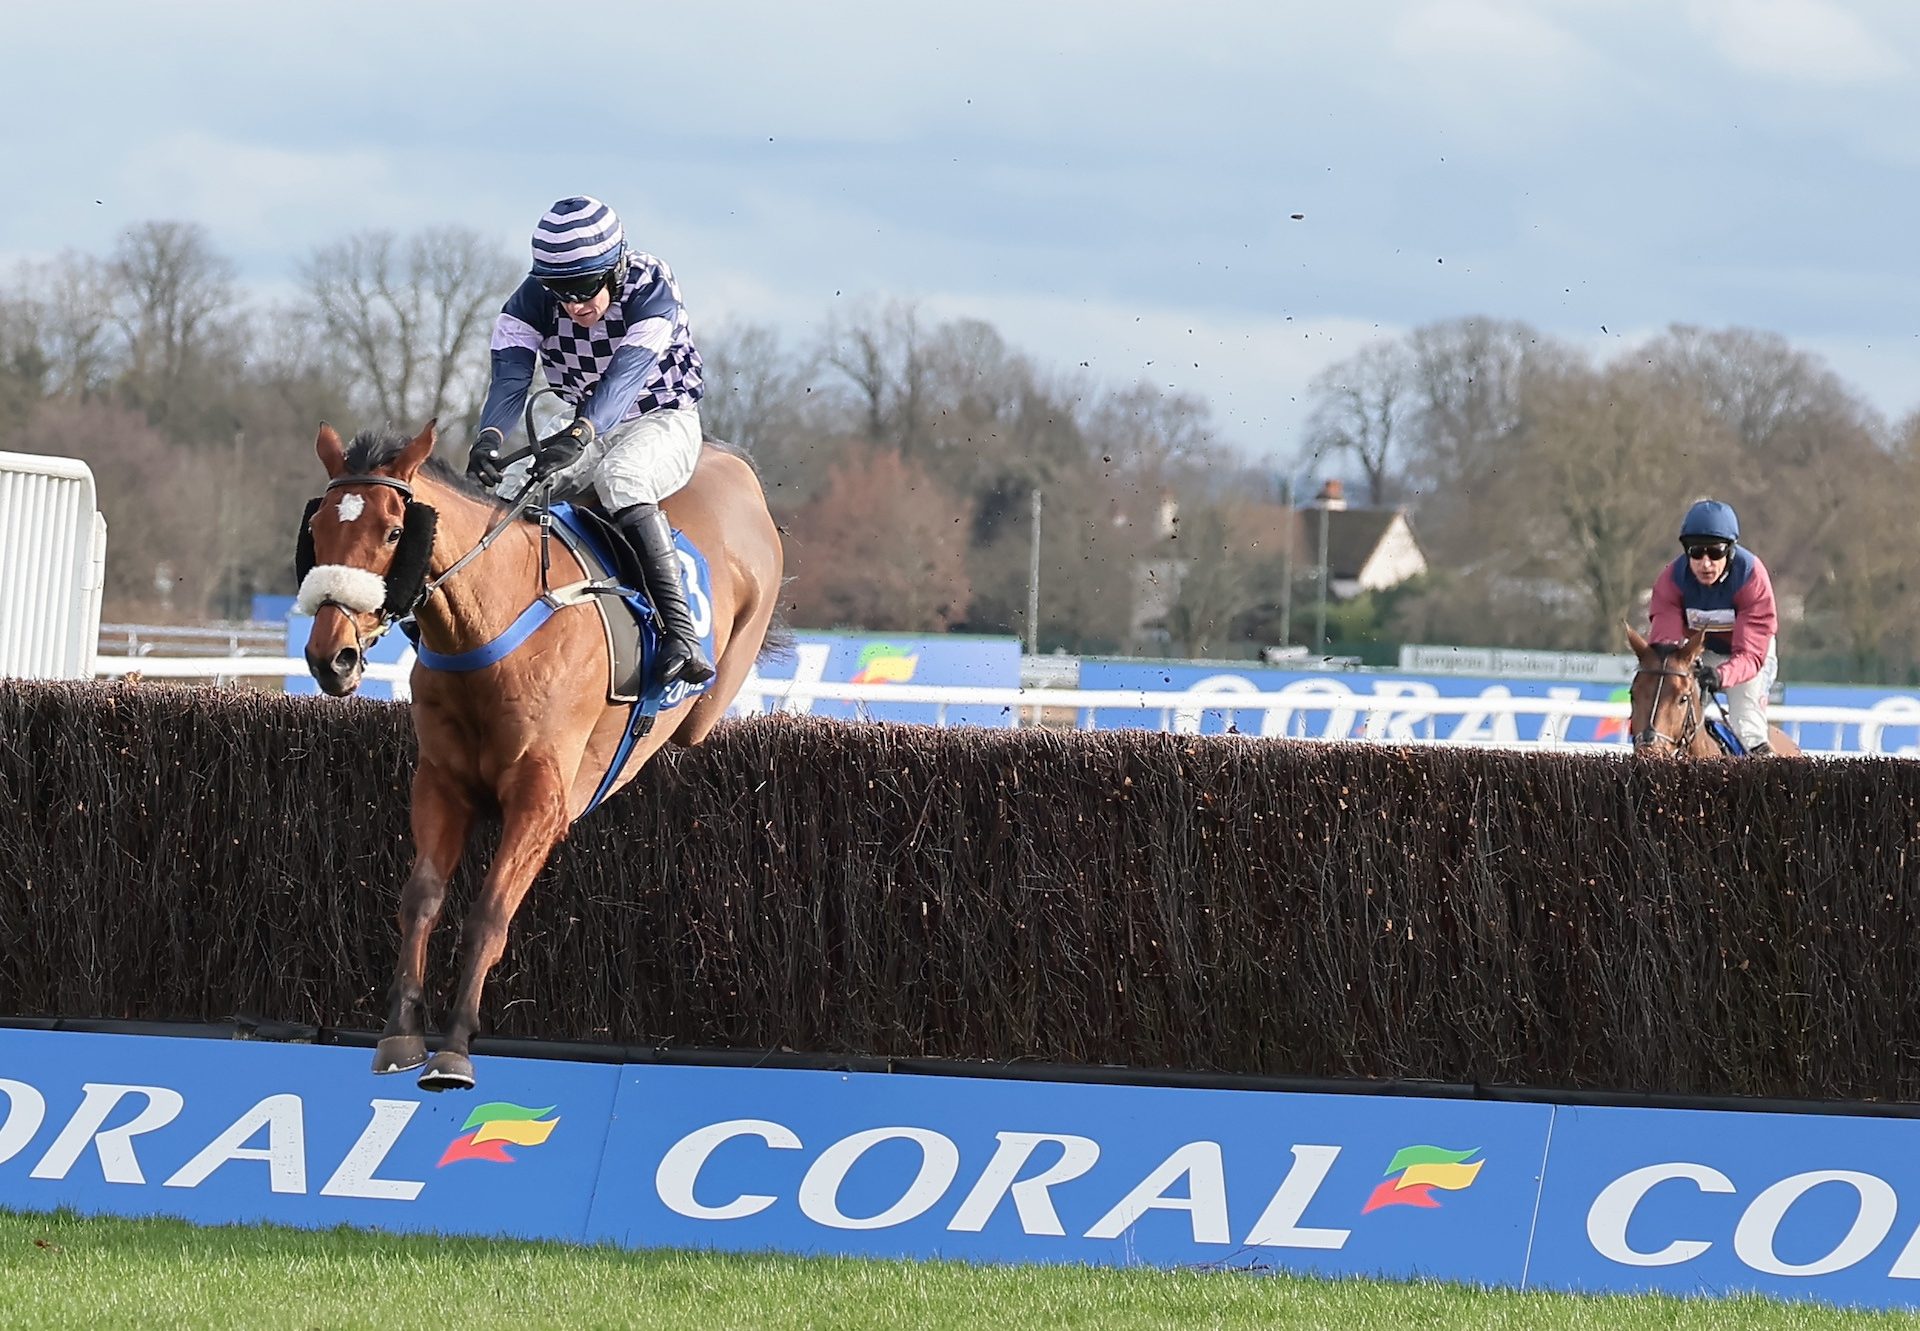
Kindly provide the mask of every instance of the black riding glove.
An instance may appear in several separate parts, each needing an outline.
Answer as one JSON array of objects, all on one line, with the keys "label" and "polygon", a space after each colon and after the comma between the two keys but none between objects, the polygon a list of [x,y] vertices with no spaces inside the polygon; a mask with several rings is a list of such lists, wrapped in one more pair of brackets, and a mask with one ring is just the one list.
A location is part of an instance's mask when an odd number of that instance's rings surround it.
[{"label": "black riding glove", "polygon": [[490,427],[479,431],[471,445],[466,467],[467,475],[482,485],[491,488],[498,485],[504,471],[500,461],[504,448],[504,438],[498,429]]},{"label": "black riding glove", "polygon": [[536,447],[534,473],[538,477],[549,476],[571,465],[577,461],[595,437],[594,426],[584,417],[580,417],[558,432],[540,441]]},{"label": "black riding glove", "polygon": [[1703,690],[1711,694],[1718,694],[1723,691],[1719,668],[1703,661],[1695,664],[1694,673]]}]

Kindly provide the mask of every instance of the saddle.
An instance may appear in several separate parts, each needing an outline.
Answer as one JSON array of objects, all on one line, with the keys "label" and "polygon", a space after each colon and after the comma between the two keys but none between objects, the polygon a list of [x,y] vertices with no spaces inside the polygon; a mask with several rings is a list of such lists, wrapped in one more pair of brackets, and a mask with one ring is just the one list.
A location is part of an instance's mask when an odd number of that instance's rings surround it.
[{"label": "saddle", "polygon": [[[608,701],[612,703],[650,702],[660,707],[671,707],[708,686],[677,681],[663,689],[653,686],[654,697],[648,697],[651,664],[658,649],[657,615],[645,590],[646,584],[639,558],[628,539],[611,520],[597,510],[560,501],[549,509],[552,533],[565,544],[586,571],[586,583],[555,591],[555,595],[569,605],[590,596],[599,612],[608,645],[609,666]],[[677,529],[674,537],[681,551],[692,556],[699,583],[688,594],[711,604],[711,579],[704,555]],[[714,646],[708,633],[705,644],[710,654]]]}]

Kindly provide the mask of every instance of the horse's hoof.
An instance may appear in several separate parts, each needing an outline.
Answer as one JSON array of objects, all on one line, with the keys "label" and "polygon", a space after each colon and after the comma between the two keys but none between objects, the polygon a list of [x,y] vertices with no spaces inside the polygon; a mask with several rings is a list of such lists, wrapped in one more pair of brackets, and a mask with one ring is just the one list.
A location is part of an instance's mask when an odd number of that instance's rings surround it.
[{"label": "horse's hoof", "polygon": [[425,1091],[471,1090],[476,1085],[472,1061],[466,1055],[444,1050],[432,1056],[418,1080],[419,1087]]},{"label": "horse's hoof", "polygon": [[420,1066],[428,1060],[425,1037],[417,1035],[383,1037],[377,1044],[372,1066],[375,1074],[389,1074],[411,1070]]}]

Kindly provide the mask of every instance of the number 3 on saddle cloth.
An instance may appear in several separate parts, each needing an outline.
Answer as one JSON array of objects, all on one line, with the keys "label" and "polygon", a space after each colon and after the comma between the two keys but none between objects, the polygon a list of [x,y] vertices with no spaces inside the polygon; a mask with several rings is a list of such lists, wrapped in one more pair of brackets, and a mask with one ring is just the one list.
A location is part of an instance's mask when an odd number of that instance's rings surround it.
[{"label": "number 3 on saddle cloth", "polygon": [[[602,620],[609,652],[608,702],[633,705],[632,718],[602,782],[581,816],[599,805],[638,740],[650,731],[655,715],[707,690],[711,681],[694,685],[679,679],[663,688],[653,677],[653,664],[659,651],[658,615],[642,590],[646,585],[638,559],[617,527],[596,511],[561,502],[550,506],[551,530],[569,549],[585,569],[586,581],[543,593],[496,640],[469,651],[449,656],[420,647],[411,619],[401,626],[415,642],[420,664],[426,668],[458,672],[480,669],[508,656],[559,608],[593,600]],[[682,531],[673,530],[690,617],[709,659],[715,659],[711,577],[706,557]]]}]

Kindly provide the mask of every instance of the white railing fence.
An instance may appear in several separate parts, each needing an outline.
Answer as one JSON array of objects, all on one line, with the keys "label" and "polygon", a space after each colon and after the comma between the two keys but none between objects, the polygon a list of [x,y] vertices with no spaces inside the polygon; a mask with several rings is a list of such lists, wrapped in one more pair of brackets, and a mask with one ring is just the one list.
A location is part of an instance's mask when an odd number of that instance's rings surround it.
[{"label": "white railing fence", "polygon": [[[1263,693],[1224,689],[1168,691],[960,687],[766,679],[750,673],[734,705],[737,713],[809,712],[817,702],[849,702],[861,711],[908,703],[929,708],[935,724],[944,725],[952,708],[1000,707],[1018,724],[1093,729],[1118,724],[1113,713],[1140,713],[1138,725],[1178,733],[1218,730],[1225,717],[1259,719],[1240,733],[1307,739],[1339,738],[1394,743],[1618,753],[1626,750],[1625,734],[1604,743],[1566,739],[1570,723],[1580,717],[1626,722],[1626,702],[1540,697],[1370,697],[1356,694]],[[1826,751],[1862,756],[1920,756],[1920,745],[1889,745],[1887,731],[1920,727],[1920,700],[1896,696],[1866,708],[1776,703],[1769,718],[1798,740],[1804,726],[1835,727],[1836,746]],[[293,657],[136,657],[100,655],[95,662],[96,675],[233,682],[308,678],[304,660]],[[365,678],[392,682],[397,696],[405,697],[413,663],[368,665]],[[1541,717],[1539,738],[1520,738],[1518,720]],[[1439,722],[1457,718],[1443,733]]]},{"label": "white railing fence", "polygon": [[83,462],[67,458],[0,452],[0,677],[84,679],[92,673],[104,580],[106,526],[97,506],[92,472]]}]

